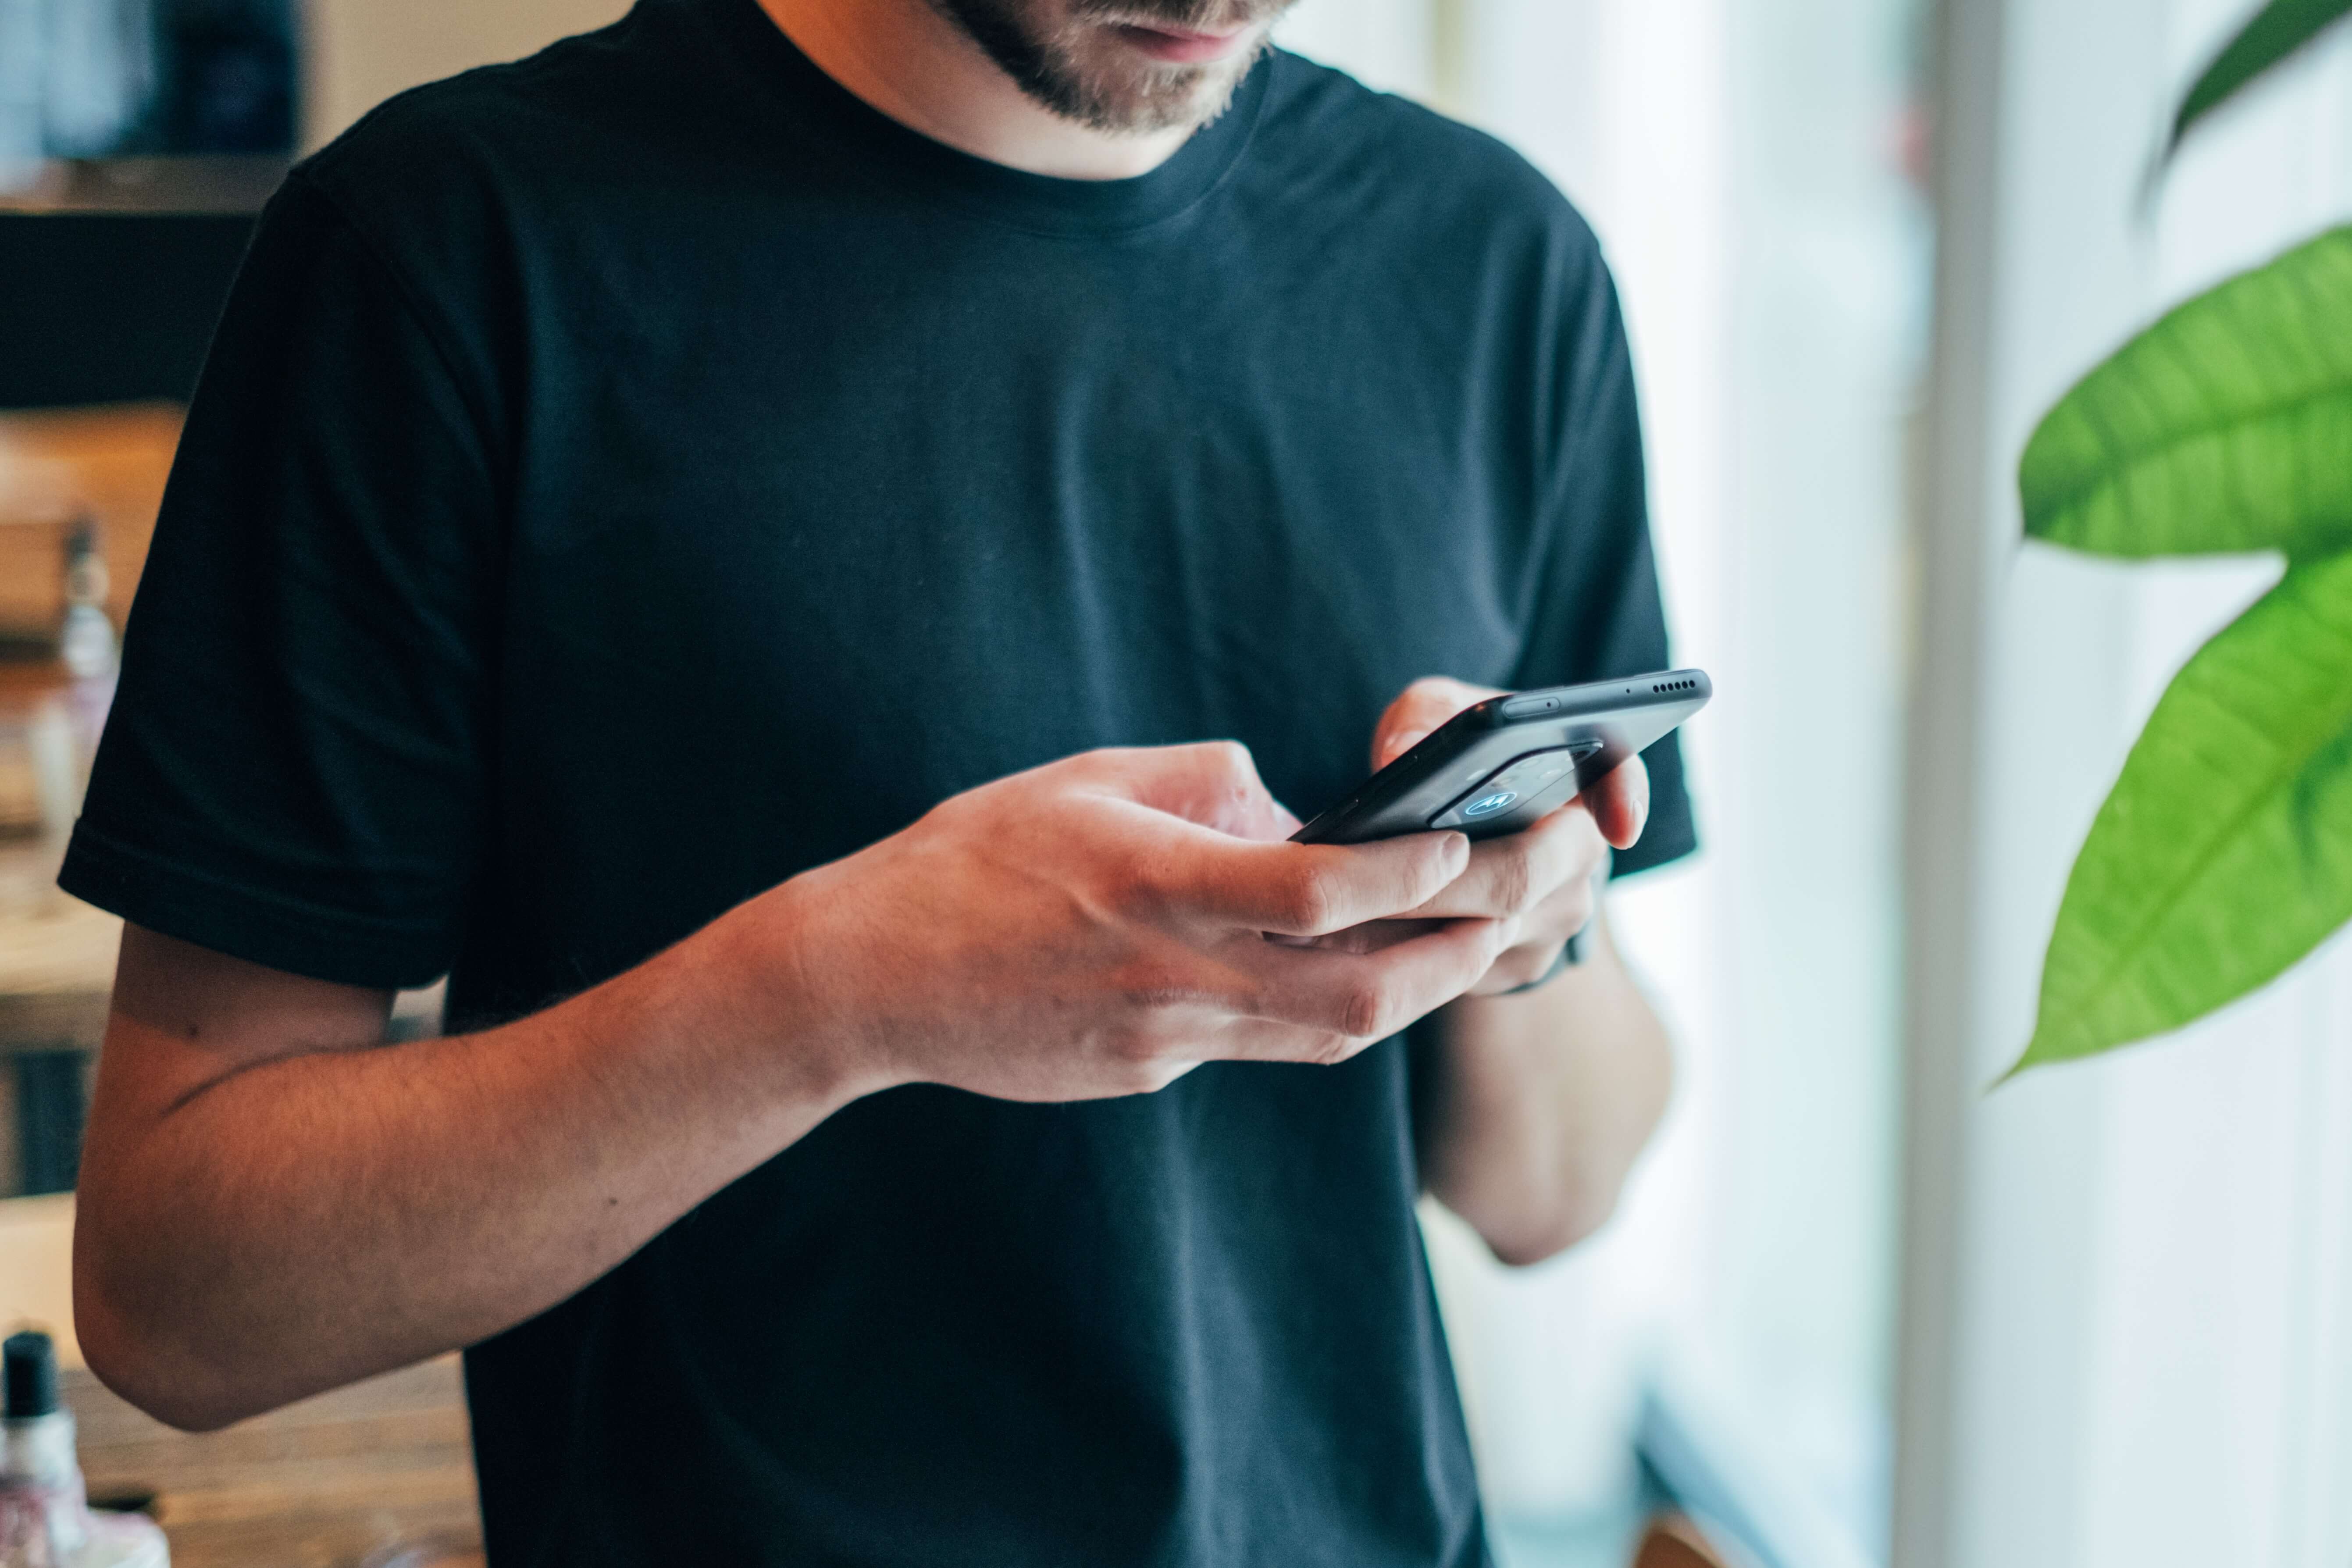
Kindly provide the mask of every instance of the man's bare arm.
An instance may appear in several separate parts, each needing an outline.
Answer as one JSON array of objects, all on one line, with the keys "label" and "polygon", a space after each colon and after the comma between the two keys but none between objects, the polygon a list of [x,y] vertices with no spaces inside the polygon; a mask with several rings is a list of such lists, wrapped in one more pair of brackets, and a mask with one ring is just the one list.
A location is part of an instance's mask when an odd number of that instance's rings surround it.
[{"label": "man's bare arm", "polygon": [[1240,747],[1208,745],[1076,757],[956,796],[900,834],[762,894],[638,967],[521,1022],[456,1037],[379,1047],[387,995],[302,979],[136,930],[127,932],[85,1157],[75,1253],[77,1326],[93,1369],[136,1404],[181,1426],[208,1427],[492,1334],[558,1303],[620,1262],[698,1201],[783,1149],[849,1099],[899,1082],[929,1081],[1014,1100],[1077,1100],[1153,1090],[1208,1058],[1337,1062],[1459,995],[1491,967],[1504,933],[1498,921],[1455,920],[1373,954],[1266,942],[1269,931],[1305,941],[1421,905],[1464,870],[1468,846],[1454,834],[1344,849],[1281,843],[1294,821],[1267,796]]},{"label": "man's bare arm", "polygon": [[744,932],[719,928],[594,990],[515,1025],[462,1037],[379,1047],[389,995],[292,976],[134,928],[126,929],[80,1181],[74,1260],[77,1328],[90,1365],[131,1401],[176,1426],[204,1429],[484,1337],[546,1309],[610,1268],[703,1196],[795,1140],[857,1091],[857,1079],[815,1048],[754,1053],[733,1047],[754,1034],[801,1035],[791,1017],[743,1017],[743,988],[709,984]]},{"label": "man's bare arm", "polygon": [[1523,1266],[1554,1256],[1597,1230],[1613,1212],[1627,1174],[1664,1114],[1672,1087],[1672,1060],[1665,1032],[1616,953],[1602,921],[1595,921],[1584,962],[1538,990],[1519,995],[1463,998],[1433,1018],[1437,1046],[1417,1112],[1416,1135],[1424,1182],[1438,1199],[1472,1226],[1503,1262]]}]

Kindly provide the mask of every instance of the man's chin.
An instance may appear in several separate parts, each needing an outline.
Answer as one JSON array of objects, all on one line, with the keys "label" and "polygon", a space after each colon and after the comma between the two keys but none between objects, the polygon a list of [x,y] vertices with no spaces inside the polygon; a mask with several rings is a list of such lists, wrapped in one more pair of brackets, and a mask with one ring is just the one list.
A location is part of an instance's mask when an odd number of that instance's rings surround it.
[{"label": "man's chin", "polygon": [[1066,8],[1055,16],[1056,0],[926,0],[930,7],[957,26],[1038,104],[1066,119],[1108,133],[1140,135],[1198,128],[1221,115],[1256,58],[1265,51],[1272,20],[1287,4],[1241,8],[1240,14],[1256,13],[1227,56],[1188,63],[1164,57],[1188,53],[1203,36],[1196,27],[1226,26],[1212,18],[1185,19],[1141,5],[1142,17],[1113,11],[1105,0],[1057,0]]},{"label": "man's chin", "polygon": [[1081,67],[1062,82],[1024,84],[1045,106],[1097,130],[1113,133],[1140,135],[1199,128],[1224,113],[1239,84],[1265,47],[1262,40],[1243,51],[1237,58],[1202,66],[1136,65],[1130,58],[1106,62],[1090,70]]}]

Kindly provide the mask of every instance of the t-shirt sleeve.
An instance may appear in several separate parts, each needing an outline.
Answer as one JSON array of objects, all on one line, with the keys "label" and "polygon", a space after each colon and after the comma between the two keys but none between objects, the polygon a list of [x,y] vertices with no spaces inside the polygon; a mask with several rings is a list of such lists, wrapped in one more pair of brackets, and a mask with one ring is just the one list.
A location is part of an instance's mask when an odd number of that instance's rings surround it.
[{"label": "t-shirt sleeve", "polygon": [[[1517,689],[1602,680],[1670,668],[1668,638],[1648,524],[1643,439],[1630,353],[1615,288],[1597,249],[1588,241],[1559,297],[1566,308],[1556,337],[1559,356],[1548,378],[1541,425],[1551,440],[1527,642],[1513,684]],[[1642,840],[1614,856],[1612,875],[1622,877],[1677,859],[1695,851],[1697,843],[1678,738],[1670,734],[1643,752],[1652,784],[1652,809]]]},{"label": "t-shirt sleeve", "polygon": [[486,755],[501,509],[485,421],[408,292],[330,200],[298,172],[265,214],[217,332],[187,420],[127,630],[120,683],[59,882],[68,891],[152,930],[271,967],[341,983],[386,988],[424,984],[449,968],[487,828]]}]

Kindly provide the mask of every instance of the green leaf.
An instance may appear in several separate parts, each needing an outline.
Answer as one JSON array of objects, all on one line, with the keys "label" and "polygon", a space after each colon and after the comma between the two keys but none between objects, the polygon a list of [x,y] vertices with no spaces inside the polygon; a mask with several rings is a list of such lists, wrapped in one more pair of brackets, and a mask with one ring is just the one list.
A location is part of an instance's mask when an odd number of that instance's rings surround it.
[{"label": "green leaf", "polygon": [[2352,226],[2331,231],[2175,309],[2090,374],[2045,416],[2022,455],[2019,484],[2028,534],[2076,550],[2128,557],[2278,550],[2301,558],[2352,547]]},{"label": "green leaf", "polygon": [[2176,1028],[2270,982],[2352,916],[2352,553],[2292,568],[2275,588],[2196,654],[2164,694],[2096,819],[2072,872],[2045,960],[2036,1033],[2016,1068],[2087,1055]]},{"label": "green leaf", "polygon": [[2179,146],[2190,129],[2253,80],[2307,46],[2323,31],[2352,12],[2352,0],[2272,0],[2237,33],[2192,86],[2177,112],[2166,151],[2167,158]]}]

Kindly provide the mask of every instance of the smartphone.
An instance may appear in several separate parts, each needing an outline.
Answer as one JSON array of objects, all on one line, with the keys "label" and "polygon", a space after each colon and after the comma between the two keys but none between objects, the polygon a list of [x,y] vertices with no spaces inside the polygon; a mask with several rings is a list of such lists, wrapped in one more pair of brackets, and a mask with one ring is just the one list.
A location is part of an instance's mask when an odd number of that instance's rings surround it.
[{"label": "smartphone", "polygon": [[1706,705],[1712,694],[1711,681],[1700,669],[1678,669],[1611,681],[1503,694],[1466,709],[1370,778],[1349,797],[1318,816],[1292,837],[1296,842],[1350,845],[1428,830],[1458,830],[1476,840],[1521,831],[1662,738]]}]

